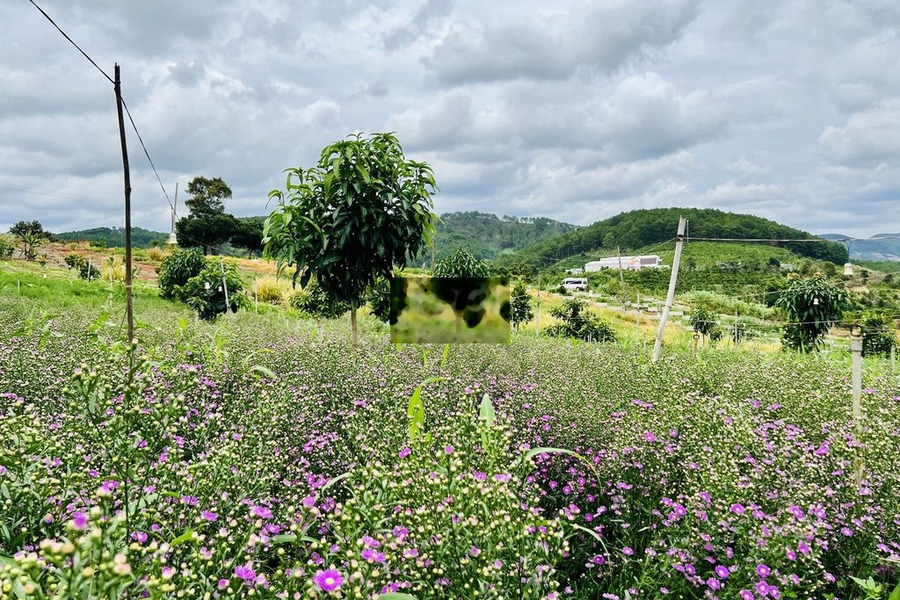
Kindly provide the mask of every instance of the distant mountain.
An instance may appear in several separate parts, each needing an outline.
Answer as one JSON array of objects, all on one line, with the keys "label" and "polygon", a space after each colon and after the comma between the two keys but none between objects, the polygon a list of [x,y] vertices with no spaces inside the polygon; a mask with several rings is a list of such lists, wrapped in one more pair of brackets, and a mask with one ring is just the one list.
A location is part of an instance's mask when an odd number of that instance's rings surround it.
[{"label": "distant mountain", "polygon": [[877,234],[867,239],[849,239],[853,236],[834,233],[830,233],[819,236],[831,240],[849,240],[844,244],[849,246],[851,260],[894,261],[900,261],[900,233],[891,233]]},{"label": "distant mountain", "polygon": [[[124,247],[124,228],[117,228],[100,227],[84,230],[54,234],[54,239],[64,242],[84,241],[105,243],[106,247]],[[169,234],[147,230],[137,227],[132,227],[132,245],[136,248],[148,248],[154,245],[161,246],[166,244]]]},{"label": "distant mountain", "polygon": [[[437,225],[435,239],[435,259],[439,260],[453,252],[457,248],[462,248],[477,258],[484,260],[495,260],[504,253],[516,252],[540,242],[577,230],[577,226],[541,217],[536,218],[507,216],[499,217],[495,214],[473,211],[448,213],[441,215],[441,222]],[[430,261],[431,253],[430,247],[419,254],[417,262]]]},{"label": "distant mountain", "polygon": [[824,260],[839,264],[847,261],[847,251],[843,244],[835,242],[814,242],[796,241],[821,239],[806,232],[752,215],[730,213],[712,209],[680,208],[660,208],[626,212],[588,226],[544,240],[517,253],[503,256],[503,263],[526,261],[539,266],[548,266],[570,256],[587,253],[601,253],[614,256],[618,247],[623,253],[664,243],[675,238],[679,216],[683,216],[689,221],[688,230],[689,238],[796,240],[792,241],[772,241],[769,245],[785,248],[797,255],[814,260]]}]

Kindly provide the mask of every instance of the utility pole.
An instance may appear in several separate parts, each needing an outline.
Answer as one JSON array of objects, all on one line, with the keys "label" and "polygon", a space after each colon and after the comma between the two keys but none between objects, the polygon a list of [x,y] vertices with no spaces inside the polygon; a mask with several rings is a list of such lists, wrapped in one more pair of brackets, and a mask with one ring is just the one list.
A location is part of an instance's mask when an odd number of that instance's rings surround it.
[{"label": "utility pole", "polygon": [[115,63],[114,89],[116,97],[119,129],[123,161],[124,175],[125,219],[124,227],[125,243],[125,276],[126,310],[129,343],[134,341],[133,293],[132,270],[131,202],[131,194],[130,173],[123,113],[123,102],[121,92],[120,66]]},{"label": "utility pole", "polygon": [[666,301],[657,331],[655,343],[652,358],[652,362],[657,362],[661,349],[662,340],[667,320],[674,298],[675,289],[677,284],[678,272],[683,245],[686,225],[686,221],[684,217],[679,217],[679,222],[677,232],[675,253],[672,266],[668,291]]}]

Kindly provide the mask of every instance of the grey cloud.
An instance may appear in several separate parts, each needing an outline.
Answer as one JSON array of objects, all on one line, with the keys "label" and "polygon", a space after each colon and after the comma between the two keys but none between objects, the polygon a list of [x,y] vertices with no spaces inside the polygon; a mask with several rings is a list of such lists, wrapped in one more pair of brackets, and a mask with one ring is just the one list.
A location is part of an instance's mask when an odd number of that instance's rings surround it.
[{"label": "grey cloud", "polygon": [[892,99],[870,109],[851,115],[842,127],[829,126],[824,130],[819,139],[820,148],[826,159],[832,162],[868,165],[874,165],[886,160],[896,161],[900,153],[900,99]]},{"label": "grey cloud", "polygon": [[508,10],[487,25],[463,18],[449,35],[443,39],[426,62],[444,84],[452,85],[520,79],[559,80],[568,78],[580,72],[610,73],[616,71],[630,60],[644,56],[656,49],[663,48],[679,39],[696,15],[696,2],[689,0],[649,0],[641,3],[576,3],[568,5],[569,11],[547,14],[548,10],[515,8]]}]

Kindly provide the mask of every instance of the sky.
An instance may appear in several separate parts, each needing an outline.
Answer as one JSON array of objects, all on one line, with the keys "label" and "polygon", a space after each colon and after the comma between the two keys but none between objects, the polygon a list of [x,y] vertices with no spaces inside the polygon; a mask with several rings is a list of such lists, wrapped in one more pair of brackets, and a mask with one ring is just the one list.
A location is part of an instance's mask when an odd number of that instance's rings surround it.
[{"label": "sky", "polygon": [[[313,166],[323,146],[357,132],[395,132],[409,158],[430,163],[441,191],[434,198],[437,213],[474,210],[504,215],[543,217],[584,225],[633,209],[684,206],[754,214],[815,233],[837,232],[860,237],[900,231],[900,6],[896,0],[506,0],[35,0],[110,77],[116,62],[121,65],[123,95],[170,199],[178,182],[181,213],[185,186],[194,176],[222,177],[234,192],[225,209],[237,216],[266,215],[269,190],[284,187],[284,168]],[[123,175],[113,86],[26,0],[0,2],[0,83],[0,232],[19,220],[38,220],[50,231],[123,226]],[[171,209],[135,135],[129,131],[133,226],[168,232]]]}]

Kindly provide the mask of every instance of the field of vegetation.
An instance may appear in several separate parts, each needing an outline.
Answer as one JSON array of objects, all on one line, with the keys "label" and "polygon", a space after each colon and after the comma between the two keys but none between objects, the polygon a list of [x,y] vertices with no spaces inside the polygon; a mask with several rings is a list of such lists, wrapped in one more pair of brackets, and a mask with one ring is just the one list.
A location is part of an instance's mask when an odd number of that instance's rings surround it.
[{"label": "field of vegetation", "polygon": [[844,352],[807,356],[722,349],[693,354],[670,347],[655,365],[637,348],[515,335],[510,345],[397,346],[389,344],[387,326],[364,314],[360,319],[360,347],[350,349],[347,317],[322,325],[287,311],[244,312],[199,323],[185,305],[160,299],[148,289],[137,296],[137,345],[123,344],[121,287],[16,274],[0,279],[0,598],[235,598],[575,598],[886,598],[900,584],[900,384],[887,359],[866,360],[862,422],[851,420],[849,358]]}]

